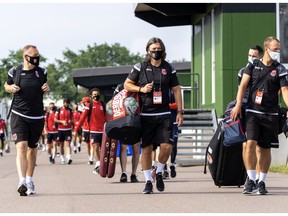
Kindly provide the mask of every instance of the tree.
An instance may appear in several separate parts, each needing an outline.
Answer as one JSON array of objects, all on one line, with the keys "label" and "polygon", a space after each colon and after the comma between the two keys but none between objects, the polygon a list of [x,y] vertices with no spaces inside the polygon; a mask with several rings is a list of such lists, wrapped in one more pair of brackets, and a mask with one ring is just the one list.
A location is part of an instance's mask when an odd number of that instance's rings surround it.
[{"label": "tree", "polygon": [[48,69],[50,74],[52,69],[52,71],[57,71],[58,76],[51,79],[56,80],[55,84],[49,82],[50,87],[53,91],[57,99],[62,98],[68,98],[72,101],[80,101],[84,94],[77,93],[77,89],[73,82],[72,74],[72,70],[78,68],[106,67],[110,66],[131,65],[143,60],[139,53],[135,54],[131,54],[129,50],[125,47],[120,46],[120,44],[116,43],[110,46],[106,43],[98,45],[95,42],[93,46],[88,45],[86,50],[79,50],[79,54],[76,53],[69,49],[66,49],[63,53],[64,58],[61,60],[56,59],[56,63],[53,67]]}]

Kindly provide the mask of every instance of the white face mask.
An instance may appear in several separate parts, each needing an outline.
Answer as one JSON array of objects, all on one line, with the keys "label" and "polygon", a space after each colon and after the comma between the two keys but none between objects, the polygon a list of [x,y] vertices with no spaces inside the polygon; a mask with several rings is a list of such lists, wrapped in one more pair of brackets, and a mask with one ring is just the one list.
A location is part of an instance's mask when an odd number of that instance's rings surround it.
[{"label": "white face mask", "polygon": [[279,52],[275,52],[270,50],[268,51],[270,58],[271,56],[271,59],[275,61],[276,59],[276,61],[280,62],[280,53]]},{"label": "white face mask", "polygon": [[253,63],[254,60],[257,59],[256,57],[248,56],[248,62]]}]

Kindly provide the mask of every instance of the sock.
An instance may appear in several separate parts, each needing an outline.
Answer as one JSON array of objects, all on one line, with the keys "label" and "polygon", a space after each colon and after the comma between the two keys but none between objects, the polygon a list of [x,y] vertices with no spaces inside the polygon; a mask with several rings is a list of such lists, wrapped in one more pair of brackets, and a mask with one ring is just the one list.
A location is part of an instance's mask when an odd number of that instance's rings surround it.
[{"label": "sock", "polygon": [[66,157],[67,160],[70,160],[71,159],[71,155],[69,154],[67,154]]},{"label": "sock", "polygon": [[164,169],[165,164],[163,164],[158,161],[158,167],[157,165],[156,175],[158,173],[162,173],[163,167]]},{"label": "sock", "polygon": [[146,183],[148,181],[150,181],[152,182],[151,174],[151,170],[143,170],[144,175]]},{"label": "sock", "polygon": [[91,154],[89,158],[89,161],[93,161],[93,155]]},{"label": "sock", "polygon": [[80,147],[81,145],[79,142],[77,146]]},{"label": "sock", "polygon": [[259,173],[256,173],[256,180],[259,180]]},{"label": "sock", "polygon": [[21,184],[26,183],[26,177],[21,177],[20,176],[19,181]]},{"label": "sock", "polygon": [[267,174],[268,173],[264,173],[260,172],[259,178],[259,182],[262,182],[260,181],[265,182]]},{"label": "sock", "polygon": [[61,155],[61,160],[64,161],[65,161],[64,156],[65,155]]},{"label": "sock", "polygon": [[170,163],[170,167],[173,166],[175,166],[174,163]]},{"label": "sock", "polygon": [[155,161],[153,160],[152,162],[152,166],[155,166]]},{"label": "sock", "polygon": [[26,176],[26,183],[28,183],[32,182],[32,176]]},{"label": "sock", "polygon": [[95,167],[100,166],[100,161],[96,161],[96,163]]},{"label": "sock", "polygon": [[256,170],[247,170],[247,174],[250,180],[253,180],[255,183],[256,177]]}]

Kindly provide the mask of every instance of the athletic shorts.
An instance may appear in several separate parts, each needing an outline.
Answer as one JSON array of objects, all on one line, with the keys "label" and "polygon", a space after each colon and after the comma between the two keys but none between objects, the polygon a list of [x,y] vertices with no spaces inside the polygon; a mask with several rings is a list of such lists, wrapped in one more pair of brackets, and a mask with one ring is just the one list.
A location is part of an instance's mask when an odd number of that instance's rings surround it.
[{"label": "athletic shorts", "polygon": [[0,139],[3,143],[5,140],[5,135],[6,134],[2,133],[0,135]]},{"label": "athletic shorts", "polygon": [[101,144],[102,140],[102,137],[103,133],[90,133],[90,143],[93,144],[97,143]]},{"label": "athletic shorts", "polygon": [[89,131],[84,131],[83,134],[82,140],[87,143],[91,142],[90,141],[90,135]]},{"label": "athletic shorts", "polygon": [[58,130],[58,141],[61,142],[67,141],[71,141],[72,133],[72,129],[70,130]]},{"label": "athletic shorts", "polygon": [[78,136],[82,136],[83,129],[81,128],[80,128],[77,133]]},{"label": "athletic shorts", "polygon": [[278,131],[279,123],[279,119],[277,115],[271,115],[259,114],[250,112],[246,112],[246,128],[247,140],[255,140],[260,147],[265,148],[279,148]]},{"label": "athletic shorts", "polygon": [[47,144],[50,144],[54,141],[58,141],[58,132],[56,133],[49,133],[48,131],[47,138]]},{"label": "athletic shorts", "polygon": [[12,112],[11,115],[11,122],[10,120],[12,136],[15,143],[16,144],[21,141],[28,141],[28,147],[32,148],[36,148],[38,146],[38,142],[43,130],[44,126],[44,118],[42,119],[30,119],[17,115]]},{"label": "athletic shorts", "polygon": [[142,135],[141,133],[142,141],[141,148],[148,146],[152,144],[154,148],[153,149],[163,143],[166,143],[173,144],[173,140],[171,139],[173,130],[173,125],[171,115],[160,115],[158,116],[141,116],[142,130]]}]

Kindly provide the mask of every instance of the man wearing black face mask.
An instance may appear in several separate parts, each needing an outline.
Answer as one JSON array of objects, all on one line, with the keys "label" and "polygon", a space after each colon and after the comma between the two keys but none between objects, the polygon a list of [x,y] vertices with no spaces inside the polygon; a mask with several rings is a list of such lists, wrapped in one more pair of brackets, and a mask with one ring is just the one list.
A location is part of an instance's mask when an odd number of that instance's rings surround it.
[{"label": "man wearing black face mask", "polygon": [[58,142],[58,126],[54,121],[57,108],[53,102],[50,102],[49,105],[49,109],[46,114],[45,121],[45,125],[47,133],[47,145],[48,149],[47,150],[49,157],[49,162],[52,164],[56,163],[55,162],[56,151]]},{"label": "man wearing black face mask", "polygon": [[65,164],[64,151],[64,147],[65,145],[66,160],[68,165],[72,163],[71,152],[71,146],[70,146],[72,138],[72,137],[73,115],[72,110],[69,106],[70,106],[70,100],[66,98],[63,101],[63,105],[58,111],[57,110],[55,115],[54,122],[58,124],[58,139],[60,147],[60,151],[61,163],[63,165]]},{"label": "man wearing black face mask", "polygon": [[145,194],[153,193],[153,189],[151,173],[153,144],[160,145],[160,151],[158,157],[158,164],[156,172],[156,186],[159,191],[164,191],[165,187],[163,180],[162,173],[164,167],[170,155],[172,144],[172,140],[170,139],[172,131],[172,120],[171,111],[169,105],[169,90],[172,89],[174,93],[176,103],[178,108],[177,112],[176,121],[179,127],[183,121],[182,98],[176,71],[169,63],[165,61],[166,55],[165,46],[161,39],[153,37],[148,42],[146,46],[146,61],[135,65],[128,76],[124,84],[124,88],[131,92],[139,92],[140,98],[140,104],[142,104],[141,120],[142,126],[142,146],[142,167],[146,182],[143,192]]},{"label": "man wearing black face mask", "polygon": [[90,145],[92,145],[93,151],[94,156],[96,163],[95,167],[93,171],[94,175],[99,173],[100,163],[100,145],[102,141],[102,137],[103,133],[104,125],[106,121],[105,111],[105,107],[106,107],[104,102],[100,101],[100,97],[101,93],[99,89],[98,88],[94,88],[90,90],[90,96],[92,100],[91,100],[89,104],[88,102],[84,108],[79,121],[74,130],[73,135],[76,135],[78,131],[82,126],[85,120],[87,119],[89,125],[90,137]]},{"label": "man wearing black face mask", "polygon": [[[13,103],[12,102],[11,127],[12,135],[15,142],[17,154],[16,155],[16,164],[19,178],[18,191],[21,196],[26,196],[31,194],[35,194],[35,187],[32,179],[36,162],[37,147],[37,143],[44,127],[43,104],[43,93],[50,91],[49,86],[47,83],[47,71],[43,68],[38,67],[39,63],[39,53],[37,47],[33,45],[26,45],[23,49],[22,58],[23,56],[23,65],[16,67],[14,67],[8,71],[8,78],[4,85],[6,92],[14,94]],[[16,80],[17,76],[19,79]]]}]

